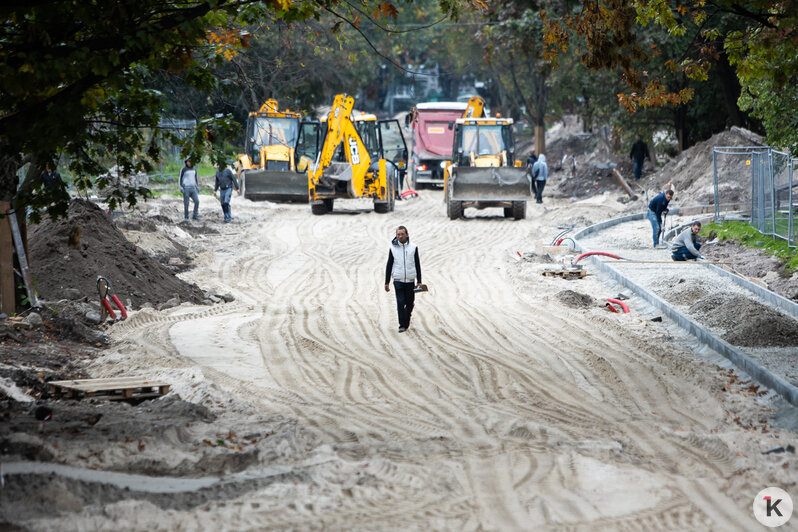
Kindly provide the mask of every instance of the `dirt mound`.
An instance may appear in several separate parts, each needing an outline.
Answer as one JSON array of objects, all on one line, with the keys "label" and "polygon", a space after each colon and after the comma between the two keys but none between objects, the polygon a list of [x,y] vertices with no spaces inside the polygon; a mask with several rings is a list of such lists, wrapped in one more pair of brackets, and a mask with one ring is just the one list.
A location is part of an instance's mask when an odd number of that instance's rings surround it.
[{"label": "dirt mound", "polygon": [[560,302],[572,308],[587,308],[595,304],[594,298],[589,295],[580,293],[572,290],[564,290],[557,293],[555,296]]},{"label": "dirt mound", "polygon": [[[740,147],[757,145],[757,136],[746,130],[735,128],[721,132],[704,141],[697,144],[684,151],[681,155],[665,164],[646,185],[661,189],[668,183],[672,182],[677,192],[676,202],[682,205],[691,205],[699,203],[714,203],[713,147]],[[721,204],[750,200],[751,178],[750,166],[745,166],[746,156],[718,156],[718,158],[718,175],[720,200]]]},{"label": "dirt mound", "polygon": [[706,326],[721,328],[726,331],[722,338],[731,344],[742,347],[785,347],[798,346],[798,324],[794,319],[757,302],[738,295],[720,293],[702,298],[690,307],[690,313]]},{"label": "dirt mound", "polygon": [[[76,199],[70,205],[67,217],[54,222],[48,218],[29,232],[29,240],[32,272],[40,297],[46,300],[61,299],[76,299],[87,297],[91,300],[97,299],[96,279],[100,275],[107,277],[111,282],[115,292],[124,303],[129,298],[135,309],[145,302],[155,304],[162,303],[176,296],[182,301],[202,302],[204,298],[201,290],[196,285],[187,283],[176,277],[173,272],[141,249],[130,243],[103,211],[92,202]],[[75,237],[79,230],[79,242],[75,242]]]}]

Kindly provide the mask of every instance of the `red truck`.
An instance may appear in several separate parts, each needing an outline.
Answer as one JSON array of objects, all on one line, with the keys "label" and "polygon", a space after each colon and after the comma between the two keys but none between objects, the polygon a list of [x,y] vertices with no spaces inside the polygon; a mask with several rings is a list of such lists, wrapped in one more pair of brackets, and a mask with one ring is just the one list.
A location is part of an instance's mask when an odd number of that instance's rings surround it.
[{"label": "red truck", "polygon": [[413,111],[413,141],[410,186],[416,188],[423,184],[430,184],[443,186],[443,161],[451,160],[454,134],[454,125],[456,120],[463,117],[469,104],[462,102],[426,102],[417,104]]}]

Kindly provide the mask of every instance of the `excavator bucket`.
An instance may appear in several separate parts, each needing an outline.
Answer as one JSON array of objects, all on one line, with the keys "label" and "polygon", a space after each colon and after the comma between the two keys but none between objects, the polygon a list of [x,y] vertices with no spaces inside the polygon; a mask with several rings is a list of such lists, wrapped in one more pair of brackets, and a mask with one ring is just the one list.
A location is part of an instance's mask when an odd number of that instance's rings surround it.
[{"label": "excavator bucket", "polygon": [[308,176],[306,172],[298,172],[290,170],[281,171],[277,170],[266,170],[252,169],[244,171],[243,181],[242,185],[245,198],[256,201],[261,200],[303,202],[308,202]]},{"label": "excavator bucket", "polygon": [[523,168],[509,167],[453,167],[452,176],[449,183],[451,199],[461,201],[524,201],[533,197],[531,182],[531,178]]}]

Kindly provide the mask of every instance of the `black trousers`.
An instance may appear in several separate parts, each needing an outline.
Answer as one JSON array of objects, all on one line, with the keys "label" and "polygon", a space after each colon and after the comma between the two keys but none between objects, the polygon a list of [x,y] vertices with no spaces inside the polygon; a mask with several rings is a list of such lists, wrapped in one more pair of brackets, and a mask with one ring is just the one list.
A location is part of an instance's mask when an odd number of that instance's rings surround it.
[{"label": "black trousers", "polygon": [[538,203],[542,202],[542,195],[546,182],[541,180],[539,181],[535,181],[535,188],[536,200]]},{"label": "black trousers", "polygon": [[414,307],[415,291],[414,293],[415,283],[406,283],[398,281],[393,281],[396,297],[399,327],[409,328],[409,326],[411,315]]}]

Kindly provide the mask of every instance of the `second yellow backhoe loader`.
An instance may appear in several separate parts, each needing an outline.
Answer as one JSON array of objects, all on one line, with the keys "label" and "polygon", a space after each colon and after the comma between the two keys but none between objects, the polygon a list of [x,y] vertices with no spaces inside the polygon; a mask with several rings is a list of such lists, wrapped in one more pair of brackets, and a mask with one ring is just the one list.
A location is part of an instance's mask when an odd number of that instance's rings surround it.
[{"label": "second yellow backhoe loader", "polygon": [[479,209],[502,206],[505,218],[523,219],[526,215],[526,201],[532,197],[532,178],[515,158],[515,145],[512,127],[514,121],[509,118],[462,118],[455,121],[454,129],[453,162],[446,166],[444,173],[444,200],[447,206],[447,214],[451,220],[463,217],[464,207],[475,207]]},{"label": "second yellow backhoe loader", "polygon": [[247,122],[245,146],[245,153],[239,154],[237,168],[243,195],[248,199],[257,200],[292,201],[306,201],[308,193],[305,175],[298,172],[295,166],[294,149],[298,134],[301,117],[299,113],[278,109],[278,101],[269,98],[257,112],[250,113]]},{"label": "second yellow backhoe loader", "polygon": [[324,214],[332,211],[335,198],[373,198],[375,212],[383,213],[393,211],[398,173],[406,167],[407,151],[398,121],[388,120],[365,119],[356,122],[352,117],[354,98],[337,94],[330,112],[325,122],[302,122],[295,153],[295,165],[300,170],[307,165],[307,178],[308,196],[313,214]]}]

